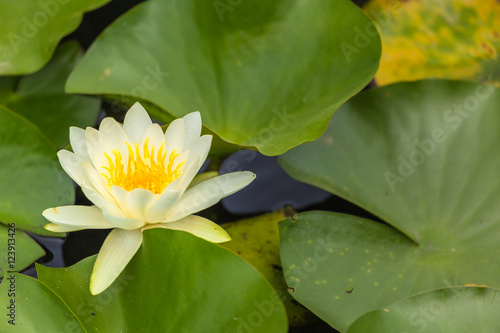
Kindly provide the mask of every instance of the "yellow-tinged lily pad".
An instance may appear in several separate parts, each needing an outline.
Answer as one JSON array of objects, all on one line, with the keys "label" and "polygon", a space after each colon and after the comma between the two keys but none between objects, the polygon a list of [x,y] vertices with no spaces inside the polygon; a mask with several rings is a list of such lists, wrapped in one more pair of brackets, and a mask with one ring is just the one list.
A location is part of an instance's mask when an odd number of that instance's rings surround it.
[{"label": "yellow-tinged lily pad", "polygon": [[229,242],[220,245],[234,251],[258,269],[274,287],[284,304],[289,318],[290,326],[299,326],[315,320],[316,318],[312,313],[293,299],[288,293],[286,283],[284,279],[279,250],[279,237],[278,222],[295,213],[292,209],[284,209],[271,213],[222,225],[233,239]]},{"label": "yellow-tinged lily pad", "polygon": [[384,85],[401,81],[413,81],[426,78],[460,79],[479,82],[488,82],[500,87],[500,62],[498,58],[500,46],[500,3],[495,0],[475,1],[459,0],[455,1],[441,0],[413,0],[405,1],[383,0],[372,0],[364,8],[365,13],[372,19],[379,31],[382,41],[382,55],[379,69],[375,77],[377,84]]}]

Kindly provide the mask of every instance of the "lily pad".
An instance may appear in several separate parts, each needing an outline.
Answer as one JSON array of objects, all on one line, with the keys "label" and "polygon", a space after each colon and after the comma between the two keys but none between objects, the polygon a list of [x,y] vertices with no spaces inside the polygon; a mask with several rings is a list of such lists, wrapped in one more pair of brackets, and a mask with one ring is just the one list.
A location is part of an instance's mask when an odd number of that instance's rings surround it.
[{"label": "lily pad", "polygon": [[16,223],[16,228],[42,235],[52,236],[57,235],[44,229],[43,226],[48,223],[41,214],[44,209],[74,203],[74,188],[71,180],[62,169],[57,160],[55,148],[36,126],[21,116],[0,105],[0,166],[0,222],[5,224]]},{"label": "lily pad", "polygon": [[500,332],[500,322],[497,317],[500,310],[500,301],[497,295],[498,289],[470,287],[463,287],[459,288],[449,288],[431,291],[413,296],[393,304],[385,309],[368,313],[357,320],[346,333],[398,333],[405,332],[409,333],[432,332]]},{"label": "lily pad", "polygon": [[5,332],[39,333],[52,332],[69,332],[76,333],[85,332],[76,317],[60,298],[42,283],[35,279],[18,273],[8,272],[0,285],[0,303],[6,315],[0,323],[0,331]]},{"label": "lily pad", "polygon": [[363,88],[372,78],[377,68],[380,54],[380,41],[374,26],[353,3],[347,0],[321,0],[315,1],[295,0],[218,1],[206,0],[152,0],[135,7],[116,21],[95,41],[68,80],[66,88],[68,92],[106,95],[131,96],[152,102],[160,108],[153,116],[160,121],[167,122],[172,116],[179,117],[195,110],[201,111],[204,124],[224,140],[238,145],[254,147],[266,155],[278,155],[304,142],[318,138],[325,129],[329,118],[340,105]]},{"label": "lily pad", "polygon": [[0,23],[0,31],[4,31],[0,36],[0,75],[16,75],[32,73],[43,67],[50,59],[58,43],[63,37],[76,29],[79,25],[85,12],[93,10],[109,2],[111,0],[92,0],[88,1],[82,0],[73,1],[63,0],[52,0],[40,1],[36,0],[16,1],[1,0],[0,5],[0,12],[2,16]]},{"label": "lily pad", "polygon": [[95,98],[65,94],[64,86],[69,74],[79,61],[82,53],[81,49],[76,42],[66,42],[57,49],[52,60],[41,70],[35,74],[22,77],[0,77],[0,104],[4,105],[22,115],[38,126],[49,139],[58,147],[65,147],[69,142],[69,126],[83,127],[94,125],[100,108],[100,101]]},{"label": "lily pad", "polygon": [[283,274],[279,251],[279,243],[278,222],[286,218],[288,214],[294,214],[293,210],[289,209],[284,209],[275,212],[222,225],[233,239],[229,242],[220,245],[235,252],[259,270],[273,286],[283,302],[287,311],[290,326],[299,326],[310,322],[315,321],[316,317],[309,311],[301,305],[296,303],[293,299],[287,292],[287,286]]},{"label": "lily pad", "polygon": [[[291,220],[282,223],[280,231],[282,260],[286,278],[295,298],[336,328],[344,330],[363,313],[385,307],[399,299],[418,292],[455,285],[473,284],[500,287],[500,267],[495,264],[499,255],[500,207],[497,203],[500,196],[500,181],[497,176],[500,165],[500,156],[494,149],[500,145],[500,115],[497,111],[500,100],[499,90],[493,87],[463,82],[429,80],[411,83],[401,83],[372,90],[361,94],[349,101],[335,114],[327,131],[319,140],[299,147],[279,158],[285,170],[297,179],[322,188],[354,203],[377,216],[387,224],[356,217],[323,212],[299,214],[295,222]],[[315,250],[330,253],[321,263],[317,260],[317,268],[305,282],[299,270],[308,268],[306,258],[315,258]],[[322,248],[318,236],[327,246]],[[297,278],[301,283],[294,287]]]},{"label": "lily pad", "polygon": [[233,253],[215,244],[210,243],[189,234],[177,231],[155,229],[145,231],[142,247],[116,281],[104,292],[96,296],[91,295],[89,289],[90,274],[95,260],[95,256],[83,260],[72,267],[59,269],[49,268],[37,264],[37,270],[40,281],[45,284],[64,301],[82,324],[86,332],[108,332],[112,331],[203,332],[287,332],[287,324],[285,310],[275,291],[261,275],[250,265]]},{"label": "lily pad", "polygon": [[371,0],[364,6],[364,11],[375,23],[381,35],[383,50],[379,69],[375,77],[378,84],[383,85],[403,81],[412,81],[428,78],[461,79],[478,82],[488,82],[500,87],[500,63],[498,56],[500,49],[500,3],[495,0],[480,1],[414,0],[405,1]]},{"label": "lily pad", "polygon": [[27,267],[36,260],[43,256],[45,252],[35,240],[22,231],[16,228],[15,224],[11,224],[10,226],[5,226],[0,224],[0,244],[2,244],[2,248],[0,250],[0,279],[4,275],[7,270],[14,271],[19,271]]}]

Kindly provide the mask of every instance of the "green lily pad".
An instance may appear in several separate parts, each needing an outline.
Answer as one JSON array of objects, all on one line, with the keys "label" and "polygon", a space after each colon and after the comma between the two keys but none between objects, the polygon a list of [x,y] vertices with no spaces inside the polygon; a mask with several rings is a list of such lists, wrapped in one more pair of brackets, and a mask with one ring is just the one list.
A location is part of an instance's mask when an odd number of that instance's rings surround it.
[{"label": "green lily pad", "polygon": [[90,126],[95,124],[100,106],[100,101],[95,98],[65,94],[64,86],[69,74],[79,61],[82,53],[81,49],[76,42],[66,42],[57,49],[52,60],[41,70],[35,74],[22,77],[0,77],[0,104],[4,105],[22,115],[38,126],[49,139],[58,147],[65,147],[69,142],[69,126],[83,127]]},{"label": "green lily pad", "polygon": [[42,228],[49,222],[41,214],[44,209],[52,207],[70,204],[74,202],[74,187],[72,181],[61,168],[56,156],[56,149],[35,125],[19,115],[0,105],[0,166],[0,222],[5,224],[16,223],[17,228],[37,234],[52,236],[57,235]]},{"label": "green lily pad", "polygon": [[0,322],[0,331],[5,332],[39,333],[52,332],[75,332],[73,333],[85,332],[76,317],[60,298],[42,283],[35,279],[18,273],[7,272],[0,286],[0,303],[5,314]]},{"label": "green lily pad", "polygon": [[427,78],[460,79],[478,82],[487,82],[500,87],[500,63],[498,56],[500,49],[500,20],[497,19],[500,14],[500,5],[497,0],[477,1],[458,0],[454,1],[442,0],[413,0],[401,1],[371,0],[364,7],[364,11],[375,23],[381,35],[383,50],[379,69],[375,77],[377,84],[382,85],[403,81],[413,81]]},{"label": "green lily pad", "polygon": [[287,286],[283,274],[279,251],[279,239],[278,222],[286,218],[288,213],[289,214],[294,212],[283,209],[275,212],[222,225],[232,238],[231,242],[223,243],[220,245],[235,252],[259,270],[273,286],[279,295],[285,306],[288,315],[290,326],[300,326],[315,321],[316,317],[311,312],[295,301],[287,292]]},{"label": "green lily pad", "polygon": [[58,43],[63,37],[76,29],[80,23],[85,12],[95,9],[109,2],[110,0],[71,1],[65,0],[48,0],[40,1],[36,0],[16,1],[1,0],[0,5],[0,13],[3,13],[0,23],[0,31],[4,31],[0,36],[0,75],[16,75],[32,73],[43,67],[50,59]]},{"label": "green lily pad", "polygon": [[89,290],[90,276],[96,256],[90,257],[69,268],[54,269],[37,265],[37,270],[40,281],[45,284],[65,302],[82,324],[86,332],[109,332],[113,331],[200,332],[287,332],[287,324],[285,310],[275,291],[263,277],[250,265],[230,251],[186,233],[163,229],[152,229],[144,232],[144,241],[141,248],[116,281],[104,292],[96,296],[91,295]]},{"label": "green lily pad", "polygon": [[340,105],[363,88],[375,74],[380,56],[380,41],[374,26],[353,3],[347,0],[330,1],[278,0],[234,1],[230,2],[206,0],[152,0],[135,7],[111,25],[94,43],[69,78],[66,88],[68,92],[92,94],[131,96],[152,102],[161,109],[152,116],[167,123],[171,116],[179,117],[196,110],[201,111],[204,124],[224,140],[239,145],[255,147],[265,155],[278,155],[304,142],[318,138],[325,129],[332,114]]},{"label": "green lily pad", "polygon": [[500,322],[497,317],[500,310],[500,300],[497,296],[498,289],[470,287],[449,288],[431,291],[413,296],[393,304],[385,309],[368,313],[357,320],[346,333],[399,333],[404,332],[409,333],[432,332],[500,332]]},{"label": "green lily pad", "polygon": [[[497,176],[500,165],[500,156],[494,149],[500,145],[500,115],[498,109],[500,94],[494,87],[463,82],[441,81],[422,81],[392,85],[362,93],[348,102],[335,114],[327,131],[319,140],[299,147],[281,157],[280,162],[287,172],[297,179],[325,189],[358,205],[382,219],[386,224],[360,218],[330,213],[315,213],[300,215],[295,223],[290,220],[281,225],[282,260],[289,287],[299,278],[304,256],[313,258],[318,244],[315,237],[331,239],[326,248],[331,254],[318,267],[314,274],[322,275],[302,282],[293,292],[294,297],[333,326],[343,331],[363,313],[385,307],[399,299],[418,292],[455,285],[476,284],[500,287],[500,267],[495,264],[500,254],[498,230],[500,226],[500,181]],[[328,283],[316,285],[319,279],[325,279]]]},{"label": "green lily pad", "polygon": [[45,252],[35,240],[22,231],[16,228],[15,224],[11,224],[10,226],[5,226],[0,224],[0,244],[2,244],[2,248],[0,250],[0,279],[4,275],[7,270],[14,271],[19,271],[27,267],[36,260],[43,256]]}]

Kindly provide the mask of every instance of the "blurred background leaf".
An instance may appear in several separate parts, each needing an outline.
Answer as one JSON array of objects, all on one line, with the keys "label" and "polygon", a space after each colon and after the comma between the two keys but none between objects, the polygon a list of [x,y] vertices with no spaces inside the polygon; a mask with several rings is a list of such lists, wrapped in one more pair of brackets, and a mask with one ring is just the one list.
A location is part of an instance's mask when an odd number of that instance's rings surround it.
[{"label": "blurred background leaf", "polygon": [[16,1],[0,0],[0,48],[0,75],[17,75],[33,73],[40,69],[48,62],[61,38],[76,29],[81,22],[84,12],[95,9],[109,2],[110,0],[32,0]]},{"label": "blurred background leaf", "polygon": [[63,148],[69,144],[69,126],[75,126],[83,128],[95,125],[100,107],[100,102],[97,98],[65,94],[64,86],[69,74],[80,60],[82,51],[77,42],[64,42],[55,52],[53,59],[41,70],[35,74],[19,77],[0,77],[0,104],[4,105],[25,117],[39,127],[42,132],[51,140],[56,147]]}]

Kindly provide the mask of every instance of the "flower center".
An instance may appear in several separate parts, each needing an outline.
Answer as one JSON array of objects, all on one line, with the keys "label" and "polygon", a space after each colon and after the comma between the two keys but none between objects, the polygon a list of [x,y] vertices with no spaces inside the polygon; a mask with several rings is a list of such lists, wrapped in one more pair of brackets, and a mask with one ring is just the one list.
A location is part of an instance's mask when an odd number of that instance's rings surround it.
[{"label": "flower center", "polygon": [[174,149],[166,159],[168,153],[163,151],[165,143],[161,145],[156,153],[154,145],[149,150],[148,143],[149,139],[146,139],[144,144],[142,157],[138,143],[126,143],[128,147],[128,162],[126,167],[123,163],[121,152],[117,149],[113,150],[114,160],[106,153],[104,153],[109,165],[108,167],[103,167],[109,174],[101,173],[107,180],[109,186],[117,185],[128,191],[138,188],[141,188],[152,191],[155,195],[161,193],[165,187],[179,177],[183,173],[179,170],[185,162],[179,163],[174,167],[174,159],[180,155]]}]

